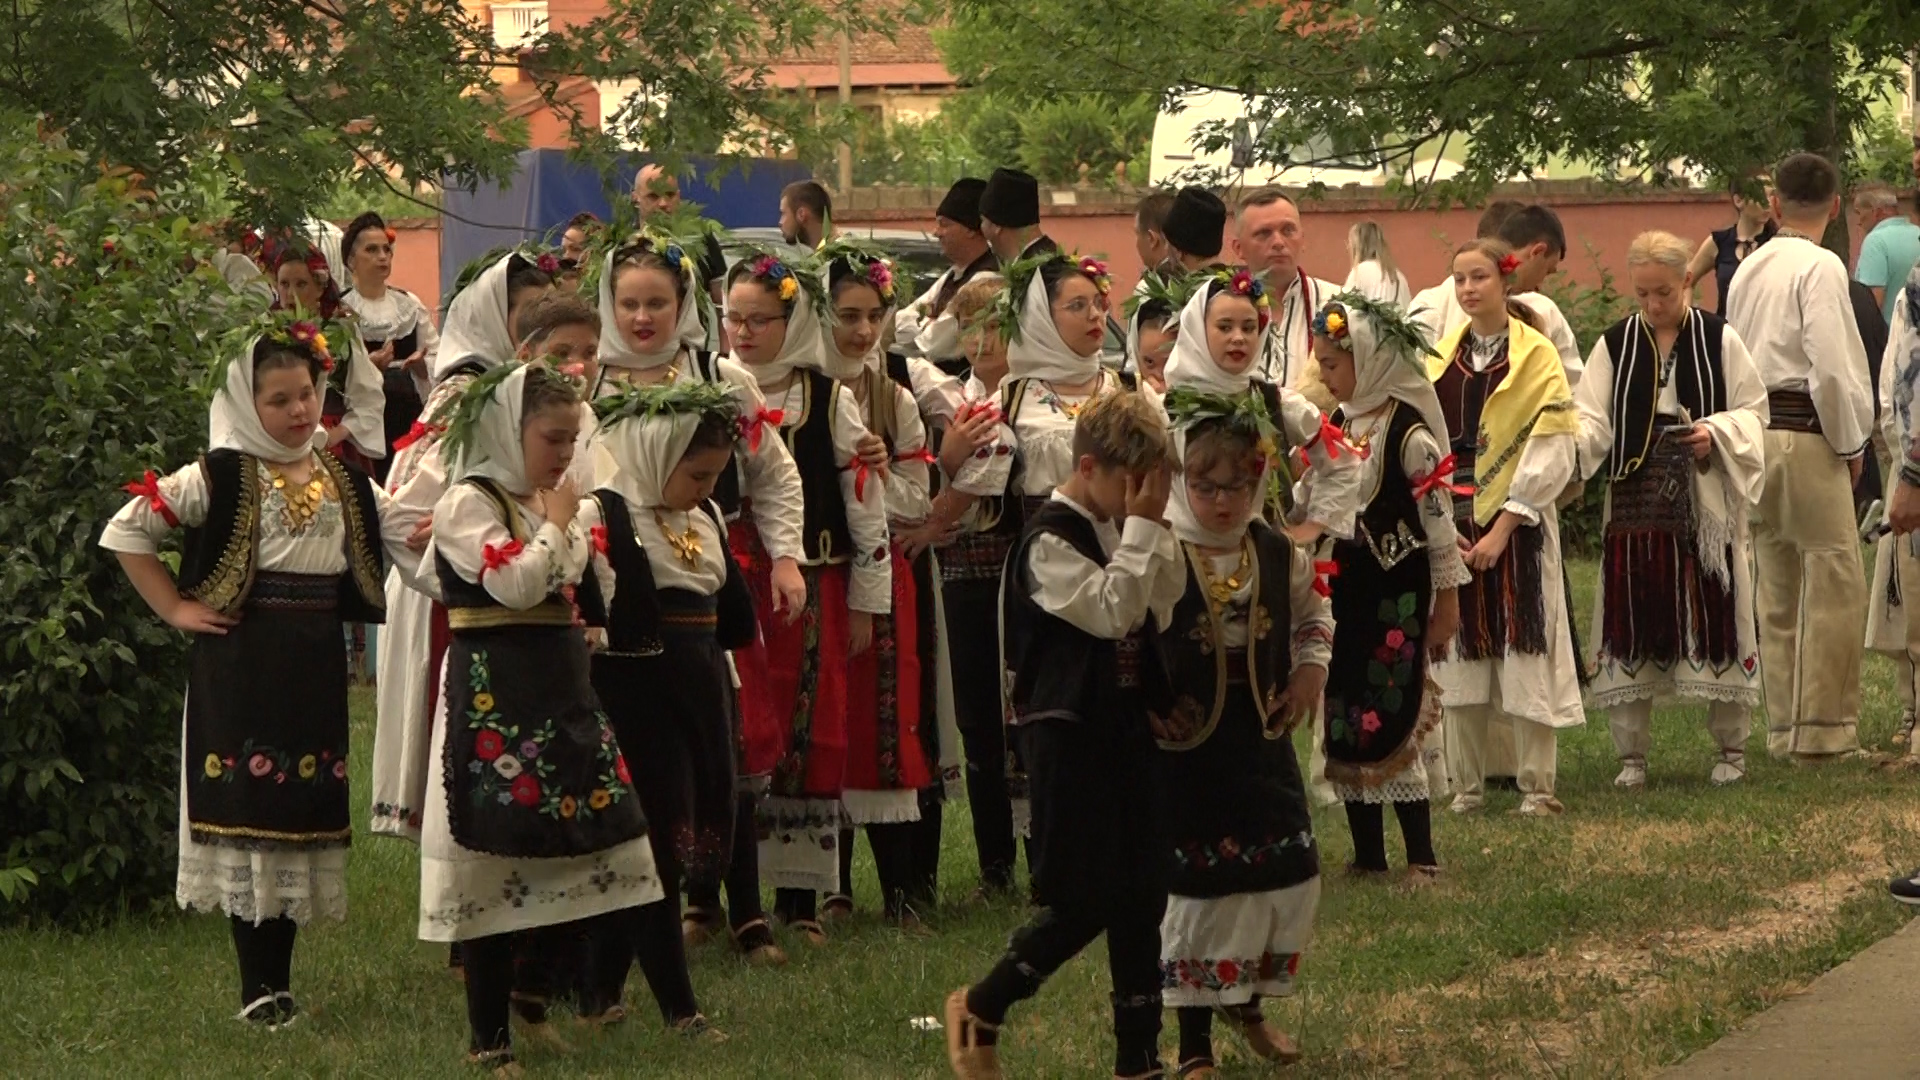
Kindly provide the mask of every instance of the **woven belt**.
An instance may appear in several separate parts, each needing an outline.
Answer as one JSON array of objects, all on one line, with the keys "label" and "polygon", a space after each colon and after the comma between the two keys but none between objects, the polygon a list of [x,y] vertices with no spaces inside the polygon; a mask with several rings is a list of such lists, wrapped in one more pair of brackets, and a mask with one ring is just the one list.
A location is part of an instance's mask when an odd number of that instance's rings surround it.
[{"label": "woven belt", "polygon": [[520,610],[499,606],[449,608],[447,612],[449,628],[455,630],[486,629],[519,625],[552,626],[573,626],[574,612],[571,606],[560,602],[548,601],[529,609]]},{"label": "woven belt", "polygon": [[1812,399],[1807,392],[1793,390],[1768,390],[1770,412],[1769,429],[1818,434],[1822,433],[1821,423]]},{"label": "woven belt", "polygon": [[245,602],[245,607],[281,611],[329,612],[337,608],[342,579],[335,575],[317,575],[259,572],[255,576]]}]

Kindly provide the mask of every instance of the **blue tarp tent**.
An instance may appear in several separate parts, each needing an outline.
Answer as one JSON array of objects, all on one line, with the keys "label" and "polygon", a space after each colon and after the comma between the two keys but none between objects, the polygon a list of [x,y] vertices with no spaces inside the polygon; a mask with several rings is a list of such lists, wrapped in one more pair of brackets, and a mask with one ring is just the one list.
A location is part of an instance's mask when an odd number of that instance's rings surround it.
[{"label": "blue tarp tent", "polygon": [[[504,188],[445,189],[440,248],[441,282],[449,289],[463,265],[494,248],[543,239],[580,211],[590,211],[606,220],[611,211],[602,177],[591,168],[569,161],[565,151],[545,149],[520,152],[515,176]],[[722,177],[713,177],[714,162],[695,158],[680,179],[684,199],[702,205],[705,216],[729,228],[777,225],[779,193],[790,182],[811,178],[810,172],[798,162],[765,158],[731,166]],[[642,153],[625,157],[616,177],[618,191],[630,191],[634,175],[653,158]]]}]

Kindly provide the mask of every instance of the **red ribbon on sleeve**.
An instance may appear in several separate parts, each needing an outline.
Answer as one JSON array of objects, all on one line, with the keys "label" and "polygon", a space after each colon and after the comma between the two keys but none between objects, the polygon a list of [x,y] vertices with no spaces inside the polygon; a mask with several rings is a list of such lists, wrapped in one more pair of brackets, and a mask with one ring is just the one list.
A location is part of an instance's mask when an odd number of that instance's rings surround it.
[{"label": "red ribbon on sleeve", "polygon": [[416,420],[406,434],[395,440],[392,444],[392,450],[397,453],[430,435],[437,435],[442,434],[444,429]]},{"label": "red ribbon on sleeve", "polygon": [[1331,598],[1331,579],[1337,577],[1339,572],[1338,562],[1332,561],[1323,561],[1315,560],[1313,567],[1316,576],[1313,585],[1314,591],[1324,598]]},{"label": "red ribbon on sleeve", "polygon": [[1311,449],[1314,445],[1324,442],[1328,460],[1337,460],[1343,451],[1350,452],[1362,459],[1367,458],[1367,453],[1353,446],[1347,439],[1341,428],[1333,424],[1326,415],[1322,414],[1320,420],[1320,429],[1305,444],[1303,449]]},{"label": "red ribbon on sleeve", "polygon": [[874,471],[864,460],[857,459],[843,468],[854,473],[854,489],[856,501],[864,501],[864,491],[867,480]]},{"label": "red ribbon on sleeve", "polygon": [[519,539],[514,539],[498,547],[492,544],[484,544],[483,549],[483,563],[481,573],[482,580],[488,571],[508,565],[512,560],[523,552],[524,544]]},{"label": "red ribbon on sleeve", "polygon": [[147,500],[149,508],[160,515],[169,527],[178,528],[180,523],[168,504],[158,484],[158,478],[155,471],[148,469],[140,480],[125,485],[123,490],[127,493]]},{"label": "red ribbon on sleeve", "polygon": [[936,456],[927,447],[923,446],[917,450],[894,456],[892,460],[899,463],[921,462],[930,465],[934,464],[937,460]]},{"label": "red ribbon on sleeve", "polygon": [[1449,482],[1456,469],[1456,455],[1449,454],[1438,463],[1432,472],[1413,477],[1412,494],[1417,501],[1435,490],[1445,490],[1453,494],[1469,496],[1475,492],[1471,484]]},{"label": "red ribbon on sleeve", "polygon": [[770,425],[777,429],[784,421],[784,410],[771,410],[761,407],[750,417],[742,415],[739,422],[740,435],[747,443],[750,452],[757,452],[762,438],[762,429]]},{"label": "red ribbon on sleeve", "polygon": [[959,409],[957,419],[971,420],[981,415],[987,415],[998,421],[1001,417],[1000,411],[996,402],[989,400],[981,400],[963,404]]},{"label": "red ribbon on sleeve", "polygon": [[594,525],[589,531],[590,540],[594,550],[603,556],[607,556],[609,549],[607,528],[603,525]]}]

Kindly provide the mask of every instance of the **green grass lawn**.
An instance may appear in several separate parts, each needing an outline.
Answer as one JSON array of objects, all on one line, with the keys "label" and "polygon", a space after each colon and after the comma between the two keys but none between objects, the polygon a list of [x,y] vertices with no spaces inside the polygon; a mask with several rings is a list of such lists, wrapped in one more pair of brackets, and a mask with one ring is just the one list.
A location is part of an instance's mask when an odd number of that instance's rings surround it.
[{"label": "green grass lawn", "polygon": [[[1518,819],[1514,794],[1495,795],[1483,817],[1435,816],[1445,883],[1422,892],[1328,875],[1315,940],[1295,998],[1268,1007],[1307,1053],[1299,1075],[1642,1076],[1679,1059],[1904,923],[1904,911],[1884,897],[1883,880],[1920,862],[1920,798],[1909,775],[1860,763],[1808,769],[1768,761],[1757,721],[1746,784],[1716,791],[1705,782],[1714,757],[1698,708],[1659,711],[1649,790],[1629,796],[1610,787],[1616,768],[1603,716],[1561,737],[1559,792],[1569,812],[1557,821]],[[0,1076],[467,1076],[461,987],[445,971],[445,948],[416,941],[416,850],[402,841],[361,837],[352,852],[350,921],[304,933],[295,958],[295,991],[316,1014],[288,1033],[256,1033],[235,1022],[235,970],[224,918],[174,916],[85,935],[0,931]],[[705,1009],[733,1038],[722,1046],[691,1046],[663,1032],[636,971],[632,984],[636,1021],[565,1056],[523,1049],[530,1076],[933,1077],[947,1075],[940,1033],[914,1030],[913,1018],[938,1014],[946,992],[984,971],[1025,913],[1016,906],[966,907],[976,877],[963,807],[950,807],[936,935],[912,939],[877,922],[871,864],[861,863],[862,915],[819,952],[787,940],[795,962],[783,971],[748,970],[718,945],[696,954],[694,978]],[[1014,1076],[1102,1076],[1112,1056],[1104,958],[1097,945],[1010,1017],[1002,1056]],[[1865,745],[1884,746],[1897,716],[1887,663],[1870,658],[1862,734]],[[1351,855],[1343,814],[1317,814],[1324,866],[1338,869]],[[356,693],[355,781],[364,793],[372,740],[371,696]],[[1227,1076],[1260,1076],[1266,1069],[1221,1040]],[[1594,571],[1576,567],[1576,591],[1585,610]]]}]

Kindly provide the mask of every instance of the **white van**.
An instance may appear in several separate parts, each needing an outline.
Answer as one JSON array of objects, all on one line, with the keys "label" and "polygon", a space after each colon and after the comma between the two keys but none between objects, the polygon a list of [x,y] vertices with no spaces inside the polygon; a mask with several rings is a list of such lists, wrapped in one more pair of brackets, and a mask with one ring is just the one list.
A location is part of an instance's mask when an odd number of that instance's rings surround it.
[{"label": "white van", "polygon": [[1335,188],[1351,184],[1379,186],[1386,182],[1387,170],[1366,160],[1339,161],[1330,140],[1319,136],[1289,153],[1290,160],[1316,163],[1311,165],[1256,163],[1244,168],[1237,166],[1231,146],[1210,153],[1196,148],[1196,141],[1211,124],[1225,124],[1230,131],[1241,121],[1242,141],[1257,145],[1259,137],[1259,99],[1221,91],[1194,91],[1181,96],[1182,107],[1176,111],[1162,109],[1156,120],[1151,143],[1150,185],[1157,187],[1179,186],[1191,182],[1244,187],[1280,186],[1304,187],[1317,182]]}]

